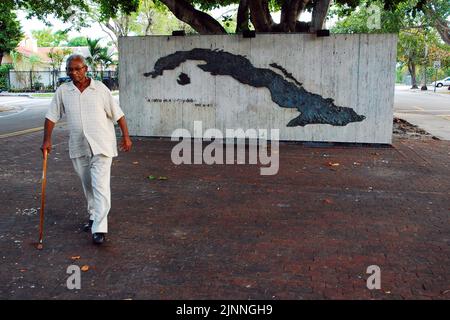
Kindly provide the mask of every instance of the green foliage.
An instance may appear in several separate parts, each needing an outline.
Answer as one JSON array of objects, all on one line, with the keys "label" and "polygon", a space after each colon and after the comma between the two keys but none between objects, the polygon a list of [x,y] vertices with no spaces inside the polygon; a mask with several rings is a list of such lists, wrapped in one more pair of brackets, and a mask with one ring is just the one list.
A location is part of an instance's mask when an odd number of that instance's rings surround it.
[{"label": "green foliage", "polygon": [[94,77],[96,76],[95,71],[96,73],[97,68],[100,68],[100,72],[104,70],[114,63],[113,58],[113,54],[109,53],[107,47],[102,47],[100,44],[100,39],[93,39],[87,38],[88,47],[90,56],[86,58],[86,60],[89,66],[94,73]]},{"label": "green foliage", "polygon": [[62,43],[67,41],[68,37],[68,31],[66,30],[59,30],[55,32],[53,32],[51,28],[43,28],[45,29],[37,30],[33,30],[31,31],[32,35],[37,41],[38,48],[39,47],[51,47],[60,46]]},{"label": "green foliage", "polygon": [[[418,0],[407,0],[399,4],[394,8],[390,10],[383,10],[384,5],[383,1],[377,1],[363,0],[358,8],[351,8],[347,6],[341,6],[339,5],[332,8],[329,13],[332,16],[337,16],[344,19],[339,20],[331,30],[334,33],[398,33],[402,28],[406,28],[418,24],[423,16],[423,14],[413,16],[413,9],[417,4]],[[368,22],[371,17],[373,17],[374,13],[373,9],[377,9],[378,7],[380,14],[380,29],[371,28]]]},{"label": "green foliage", "polygon": [[[11,11],[6,11],[0,10],[0,57],[5,53],[15,49],[20,41],[22,39],[23,35],[20,24],[15,13]],[[0,61],[1,64],[1,58]]]},{"label": "green foliage", "polygon": [[51,64],[53,68],[53,70],[60,70],[62,62],[64,61],[65,56],[69,55],[72,51],[71,49],[67,49],[67,48],[62,49],[52,48],[48,54],[48,56],[51,60]]},{"label": "green foliage", "polygon": [[69,47],[73,47],[86,46],[88,45],[87,38],[83,36],[78,36],[80,37],[76,37],[69,39],[65,45],[65,46]]},{"label": "green foliage", "polygon": [[116,17],[119,12],[125,13],[126,14],[130,14],[137,11],[139,7],[139,0],[99,0],[97,1],[100,5],[100,15],[102,19],[107,19]]},{"label": "green foliage", "polygon": [[0,65],[0,90],[7,90],[9,85],[8,84],[8,74],[9,70],[13,68],[12,64],[2,64],[4,65]]},{"label": "green foliage", "polygon": [[27,13],[27,18],[35,17],[41,20],[48,25],[50,25],[45,18],[49,15],[53,15],[57,18],[66,22],[75,15],[79,13],[87,8],[85,0],[2,0],[0,7],[0,9],[9,11],[17,9],[24,9]]},{"label": "green foliage", "polygon": [[102,52],[102,48],[100,45],[100,39],[93,39],[87,38],[88,48],[90,56],[86,58],[86,61],[91,69],[92,70],[96,70],[97,65],[99,65],[100,58],[99,58]]},{"label": "green foliage", "polygon": [[30,67],[30,70],[33,71],[34,71],[36,66],[40,64],[42,62],[41,58],[37,55],[34,54],[24,59],[28,60],[27,61]]}]

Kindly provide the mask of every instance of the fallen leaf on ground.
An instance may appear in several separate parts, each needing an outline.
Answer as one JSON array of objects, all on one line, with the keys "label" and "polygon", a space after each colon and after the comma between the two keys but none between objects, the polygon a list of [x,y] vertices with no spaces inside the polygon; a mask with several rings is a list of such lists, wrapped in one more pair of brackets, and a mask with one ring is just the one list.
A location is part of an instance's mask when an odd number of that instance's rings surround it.
[{"label": "fallen leaf on ground", "polygon": [[26,272],[28,270],[26,269],[20,269],[20,272]]},{"label": "fallen leaf on ground", "polygon": [[153,180],[157,178],[156,177],[152,175],[151,175],[147,177],[149,180]]},{"label": "fallen leaf on ground", "polygon": [[89,266],[88,265],[84,265],[81,267],[81,271],[86,272],[89,270]]},{"label": "fallen leaf on ground", "polygon": [[328,165],[331,166],[339,166],[340,164],[339,163],[329,162]]},{"label": "fallen leaf on ground", "polygon": [[157,179],[162,180],[167,180],[168,178],[164,176],[161,176]]},{"label": "fallen leaf on ground", "polygon": [[137,161],[131,162],[135,165],[140,163]]},{"label": "fallen leaf on ground", "polygon": [[71,260],[77,260],[81,258],[80,256],[73,256],[72,255]]},{"label": "fallen leaf on ground", "polygon": [[323,201],[328,204],[332,204],[333,202],[333,200],[329,199],[324,199]]}]

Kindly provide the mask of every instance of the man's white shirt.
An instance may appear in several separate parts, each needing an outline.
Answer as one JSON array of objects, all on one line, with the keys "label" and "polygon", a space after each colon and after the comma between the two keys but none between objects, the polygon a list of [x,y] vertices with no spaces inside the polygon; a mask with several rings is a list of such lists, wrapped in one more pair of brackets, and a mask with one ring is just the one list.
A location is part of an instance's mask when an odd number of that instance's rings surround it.
[{"label": "man's white shirt", "polygon": [[110,157],[114,157],[118,155],[117,148],[117,142],[115,132],[114,125],[124,114],[121,109],[115,101],[109,89],[100,81],[91,79],[90,85],[81,93],[77,87],[71,82],[62,84],[56,91],[45,117],[55,123],[65,114],[67,115],[67,121],[70,132],[69,147],[69,152],[70,158],[75,158],[91,154],[90,146],[93,155],[100,154]]}]

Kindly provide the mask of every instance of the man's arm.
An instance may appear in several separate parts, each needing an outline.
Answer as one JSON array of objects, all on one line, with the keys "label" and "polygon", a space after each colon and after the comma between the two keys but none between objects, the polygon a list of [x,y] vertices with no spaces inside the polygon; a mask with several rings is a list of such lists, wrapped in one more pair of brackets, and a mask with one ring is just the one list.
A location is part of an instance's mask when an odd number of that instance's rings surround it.
[{"label": "man's arm", "polygon": [[126,152],[131,150],[132,143],[130,138],[129,135],[127,125],[125,118],[125,116],[122,116],[117,122],[122,132],[122,139],[120,145],[120,150]]},{"label": "man's arm", "polygon": [[55,125],[55,123],[50,120],[47,118],[45,119],[44,128],[44,133],[43,142],[41,148],[41,149],[44,155],[44,150],[47,150],[48,153],[52,152],[51,151],[52,146],[51,139],[52,132]]}]

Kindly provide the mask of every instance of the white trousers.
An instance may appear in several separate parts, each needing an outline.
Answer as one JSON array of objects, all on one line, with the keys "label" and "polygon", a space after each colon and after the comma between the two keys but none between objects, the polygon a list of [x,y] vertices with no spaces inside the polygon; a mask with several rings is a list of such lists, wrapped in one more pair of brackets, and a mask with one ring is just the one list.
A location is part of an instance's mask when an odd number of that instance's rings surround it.
[{"label": "white trousers", "polygon": [[89,219],[94,221],[92,227],[92,233],[108,233],[108,228],[107,217],[111,207],[110,177],[112,158],[102,155],[92,155],[88,156],[84,156],[72,159],[72,161],[74,168],[81,180],[84,192],[87,202],[87,207],[89,215]]}]

